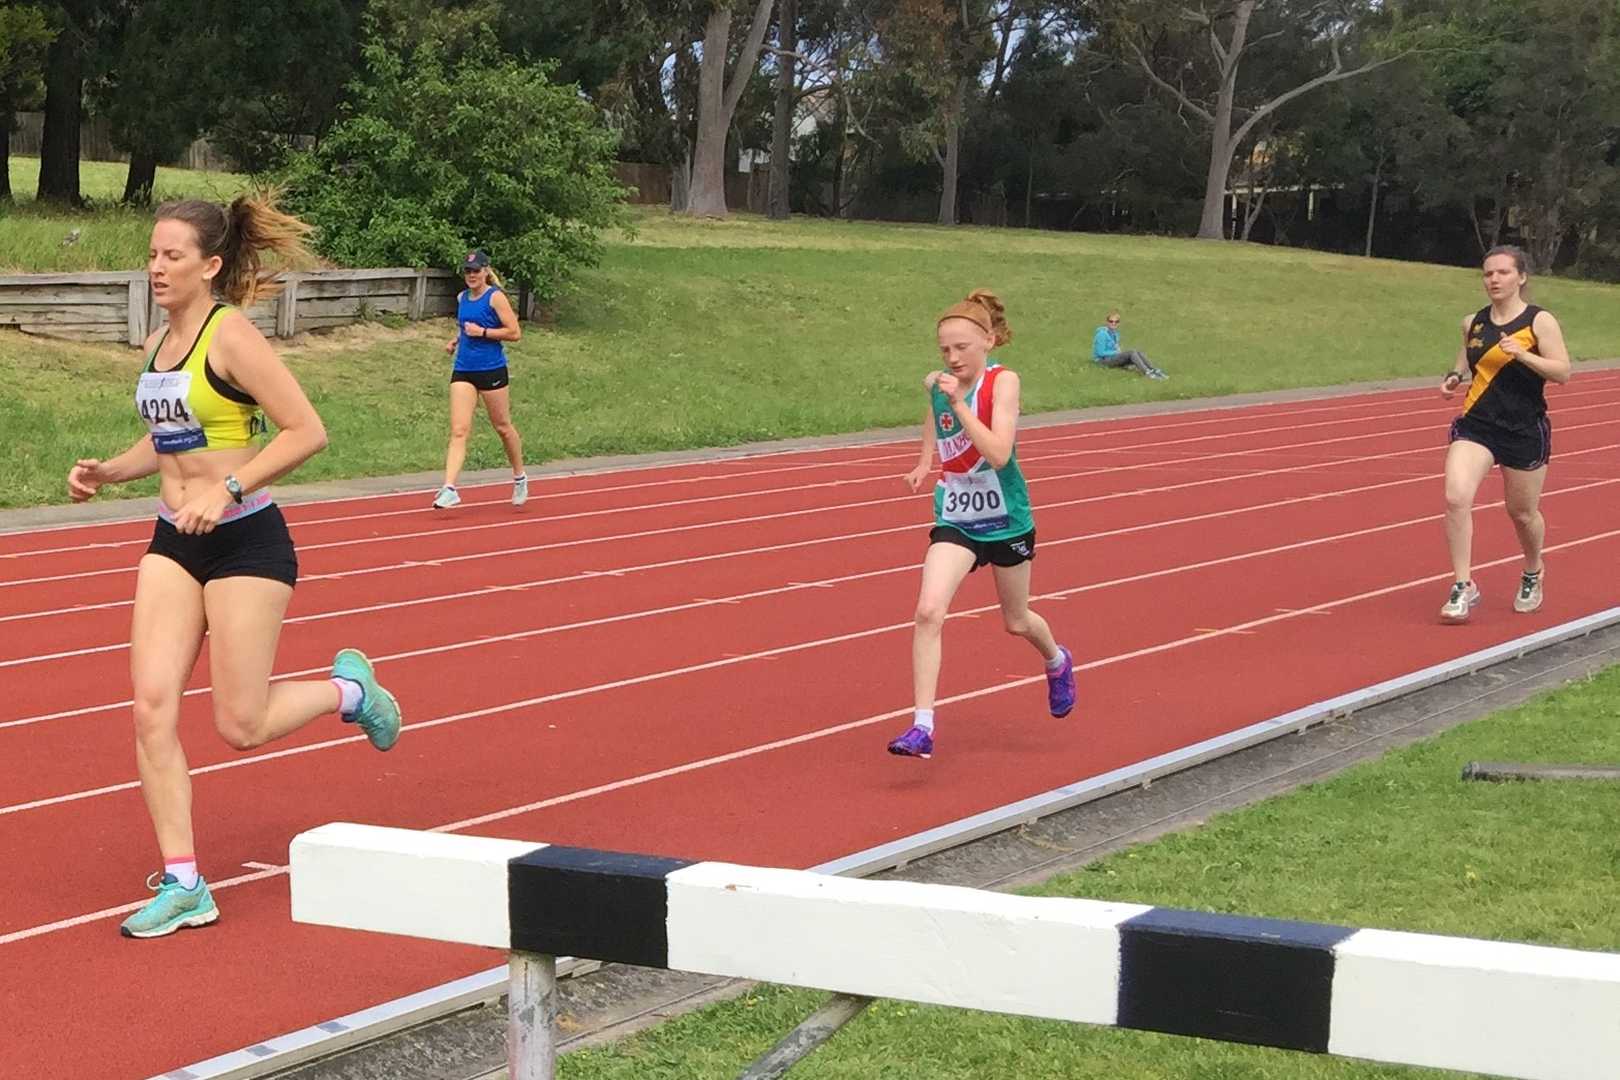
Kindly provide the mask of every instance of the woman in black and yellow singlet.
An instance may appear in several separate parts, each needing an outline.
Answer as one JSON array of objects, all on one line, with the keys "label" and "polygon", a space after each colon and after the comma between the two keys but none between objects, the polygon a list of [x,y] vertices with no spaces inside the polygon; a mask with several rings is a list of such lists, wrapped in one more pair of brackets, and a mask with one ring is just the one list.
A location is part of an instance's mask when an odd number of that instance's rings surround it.
[{"label": "woman in black and yellow singlet", "polygon": [[[260,270],[260,251],[300,257],[306,225],[276,210],[271,198],[243,196],[227,207],[193,199],[160,206],[150,242],[148,273],[154,300],[168,315],[168,325],[150,337],[134,404],[148,432],[111,460],[80,459],[67,476],[72,499],[88,500],[104,485],[158,474],[161,500],[153,540],[139,563],[132,620],[130,660],[138,774],[165,867],[147,882],[157,895],[121,924],[123,935],[146,939],[213,922],[219,910],[196,866],[188,763],[178,733],[182,695],[207,633],[214,726],[232,747],[245,750],[286,735],[331,712],[358,723],[379,750],[393,745],[401,720],[394,697],[377,684],[370,662],[356,649],[339,652],[330,679],[270,683],[276,645],[297,574],[296,554],[285,522],[267,487],[327,445],[323,422],[259,330],[237,308],[269,293],[269,280]],[[261,410],[276,426],[275,436],[260,446]]]},{"label": "woman in black and yellow singlet", "polygon": [[1524,614],[1539,609],[1543,599],[1542,549],[1545,529],[1539,503],[1552,447],[1544,393],[1545,382],[1567,383],[1573,372],[1561,329],[1553,314],[1526,301],[1528,265],[1522,250],[1504,245],[1488,252],[1483,264],[1483,281],[1490,305],[1462,320],[1463,343],[1454,366],[1442,381],[1441,392],[1448,399],[1466,385],[1462,413],[1453,421],[1445,466],[1446,532],[1455,578],[1440,614],[1443,622],[1464,622],[1481,596],[1471,576],[1473,502],[1479,486],[1494,464],[1502,468],[1506,508],[1526,557],[1513,609]]}]

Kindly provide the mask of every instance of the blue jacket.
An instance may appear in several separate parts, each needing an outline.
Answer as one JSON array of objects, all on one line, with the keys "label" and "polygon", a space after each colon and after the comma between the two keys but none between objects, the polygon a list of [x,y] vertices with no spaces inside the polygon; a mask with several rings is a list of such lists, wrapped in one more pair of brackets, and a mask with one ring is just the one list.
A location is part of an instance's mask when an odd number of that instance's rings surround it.
[{"label": "blue jacket", "polygon": [[1096,330],[1093,342],[1093,361],[1100,361],[1120,353],[1118,329],[1103,326]]}]

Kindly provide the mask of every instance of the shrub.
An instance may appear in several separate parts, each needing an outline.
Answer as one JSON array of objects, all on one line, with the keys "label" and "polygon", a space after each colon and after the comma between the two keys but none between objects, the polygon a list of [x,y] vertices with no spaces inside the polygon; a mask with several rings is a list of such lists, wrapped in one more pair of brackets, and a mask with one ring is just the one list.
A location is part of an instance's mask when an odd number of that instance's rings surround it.
[{"label": "shrub", "polygon": [[547,302],[557,299],[577,269],[597,263],[601,252],[600,230],[623,223],[624,189],[615,181],[613,161],[615,138],[575,88],[550,83],[548,65],[525,65],[483,49],[448,65],[438,44],[426,40],[402,55],[372,39],[364,49],[365,68],[347,113],[314,149],[292,154],[280,177],[288,205],[317,228],[317,246],[326,257],[348,266],[410,265],[454,267],[471,247],[487,249],[497,270]]}]

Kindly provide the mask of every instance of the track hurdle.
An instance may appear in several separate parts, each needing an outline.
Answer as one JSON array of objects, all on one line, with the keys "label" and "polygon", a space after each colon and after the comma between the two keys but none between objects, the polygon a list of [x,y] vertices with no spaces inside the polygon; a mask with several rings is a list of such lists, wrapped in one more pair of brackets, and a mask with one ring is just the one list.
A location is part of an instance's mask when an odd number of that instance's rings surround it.
[{"label": "track hurdle", "polygon": [[511,1080],[552,1080],[555,1060],[555,957],[562,955],[881,997],[1534,1080],[1584,1080],[1620,1070],[1620,955],[1470,939],[1193,912],[1124,903],[1019,896],[951,886],[841,878],[822,874],[339,823],[304,832],[291,843],[292,914],[295,921],[500,948],[511,953],[508,1046]]}]

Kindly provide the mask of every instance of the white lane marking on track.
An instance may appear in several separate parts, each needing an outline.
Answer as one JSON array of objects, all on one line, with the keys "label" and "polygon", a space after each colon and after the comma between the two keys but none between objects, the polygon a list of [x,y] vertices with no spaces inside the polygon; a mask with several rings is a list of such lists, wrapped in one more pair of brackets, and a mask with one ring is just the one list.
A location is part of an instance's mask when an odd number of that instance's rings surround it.
[{"label": "white lane marking on track", "polygon": [[[1330,493],[1318,493],[1227,510],[1153,522],[1048,541],[1047,548],[1073,543],[1099,540],[1132,533],[1318,500],[1331,495],[1349,495],[1436,479],[1442,474],[1431,474],[1340,490]],[[477,639],[376,657],[375,662],[399,660],[475,647],[493,642],[518,640],[613,622],[673,613],[707,605],[707,600],[699,603],[651,609],[572,624],[539,628],[496,637],[485,636]],[[83,707],[0,722],[0,730],[31,725],[129,707],[132,703],[127,701]],[[826,579],[822,585],[795,582],[786,587],[759,593],[740,594],[740,598],[749,599],[811,587],[828,587],[871,576],[871,573]],[[1617,482],[1612,478],[1547,491],[1543,497],[1572,493]],[[810,539],[759,549],[748,549],[748,552],[774,551],[826,543],[825,539]],[[723,556],[716,555],[669,561],[630,569],[659,569]],[[307,668],[273,676],[271,681],[282,681],[323,672],[325,668]],[[857,539],[863,536],[911,530],[916,525],[904,525],[867,534],[847,534],[843,539]],[[107,652],[127,647],[127,642],[88,649],[84,652]],[[1569,452],[1566,456],[1612,449],[1620,443]],[[299,616],[287,621],[300,623],[334,616],[328,615]],[[184,691],[182,697],[188,697],[208,693],[211,687],[203,687]],[[574,579],[573,578],[543,579],[528,584],[534,586],[563,582]],[[1477,504],[1476,512],[1502,505],[1500,501]],[[1091,498],[1050,505],[1056,507],[1089,502]],[[915,569],[910,565],[876,573],[887,573]],[[1397,456],[1414,451],[1398,451],[1373,457]],[[488,591],[508,591],[510,587],[491,587]],[[9,660],[0,667],[19,662]],[[1297,469],[1284,469],[1277,472],[1291,472]],[[1133,491],[1133,496],[1145,491]]]},{"label": "white lane marking on track", "polygon": [[[547,517],[526,516],[506,521],[401,534],[401,538],[457,533],[490,528],[507,528],[546,523],[573,517],[628,512],[643,509],[688,505],[763,495],[784,494],[826,487],[826,483],[812,483],[676,500],[670,502],[598,509],[575,514]],[[1066,451],[1043,455],[1040,461],[1102,453],[1130,453],[1211,440],[1273,434],[1344,424],[1342,415],[1328,419],[1309,423],[1257,428],[1236,432],[1224,432],[1137,444]],[[430,516],[432,512],[414,509],[291,521],[294,528],[344,523],[405,515]],[[1430,406],[1424,408],[1349,419],[1354,423],[1372,423],[1448,411],[1443,407]],[[816,464],[815,468],[845,468],[857,464],[872,464],[907,458],[910,452]],[[1020,444],[1026,450],[1031,446],[1102,436],[1108,433],[1087,432],[1082,434],[1023,439]],[[81,548],[69,547],[0,554],[0,560],[39,555],[68,553]],[[843,478],[839,483],[844,485],[879,482],[893,478],[886,472],[875,476]],[[145,537],[125,541],[96,543],[85,547],[128,547],[148,542]],[[645,483],[600,490],[611,491],[668,486],[656,480]],[[750,477],[759,472],[710,477],[690,478],[690,482]],[[364,538],[353,542],[379,542],[396,537],[386,535]],[[599,492],[560,492],[557,496],[571,498]],[[1596,406],[1574,406],[1561,409],[1561,413],[1608,405],[1604,403]],[[1401,430],[1429,430],[1425,427]],[[28,581],[51,580],[37,577]],[[311,545],[316,548],[333,545]]]},{"label": "white lane marking on track", "polygon": [[[403,730],[425,729],[591,695],[733,665],[753,659],[786,655],[912,628],[913,620],[902,622],[680,667],[528,698],[404,725]],[[1424,516],[1341,533],[1068,588],[1030,597],[1031,602],[1075,595],[1362,537],[1442,520],[1444,514]],[[193,777],[366,741],[361,734],[232,759],[189,770]],[[119,783],[0,807],[2,816],[138,789],[139,780]],[[1187,641],[1227,634],[1297,616],[1309,610],[1323,610],[1347,601],[1328,601],[1294,613],[1280,614],[1178,640]],[[493,637],[473,644],[481,645],[575,629],[577,625]],[[847,581],[917,570],[920,564],[910,564],[847,576]],[[1615,530],[1545,548],[1549,552],[1619,535],[1620,530]],[[999,605],[993,604],[949,614],[949,619],[968,619],[999,610]],[[412,651],[403,656],[417,656],[469,647],[465,644]],[[588,625],[600,625],[640,616],[636,613],[590,620]],[[1481,569],[1506,563],[1523,554],[1479,564]],[[759,597],[791,590],[779,588],[759,591]],[[1587,485],[1597,487],[1620,483],[1619,478]],[[1414,580],[1428,582],[1449,576],[1443,574]],[[1055,543],[1078,542],[1087,538],[1069,538]],[[1563,489],[1556,494],[1566,494],[1579,489]],[[1132,655],[1146,655],[1141,649]]]},{"label": "white lane marking on track", "polygon": [[[1042,431],[1080,427],[1083,432],[1034,441],[1051,442],[1082,438],[1105,438],[1215,423],[1282,417],[1414,403],[1432,398],[1433,390],[1410,389],[1347,395],[1324,393],[1285,402],[1266,402],[1237,405],[1210,404],[1188,412],[1162,415],[1188,416],[1192,419],[1124,427],[1134,420],[1151,419],[1151,415],[1062,421],[1041,424],[1035,417],[1027,430]],[[716,459],[659,464],[641,463],[572,472],[544,478],[549,481],[589,476],[608,476],[691,468],[709,468],[793,455],[832,454],[908,445],[910,438],[824,447],[797,447],[728,455]],[[432,492],[432,487],[407,491],[330,497],[291,504],[296,507],[331,506],[355,502],[413,499]],[[107,521],[38,527],[16,531],[30,536],[72,531],[87,531],[151,522],[150,513]],[[123,547],[146,541],[141,537],[130,541],[103,541],[57,548],[0,553],[0,559],[94,549]],[[1580,386],[1597,385],[1593,390],[1566,390],[1559,393],[1559,401],[1603,393],[1606,387],[1620,379],[1605,372],[1584,373]],[[757,470],[734,475],[740,477],[768,472],[827,467],[840,462],[809,462],[772,470]],[[672,482],[651,480],[632,485],[583,490],[564,494],[597,494]],[[503,480],[467,486],[467,490],[504,490],[510,482]],[[292,524],[321,524],[365,518],[363,514],[338,518],[310,519]],[[733,478],[729,474],[675,479],[684,483]],[[905,459],[910,450],[868,459],[872,462]],[[1414,410],[1405,415],[1452,408],[1432,405],[1427,409]],[[1291,406],[1318,401],[1331,404],[1296,409]],[[497,504],[505,499],[469,501],[469,505]],[[419,507],[397,513],[418,513]]]},{"label": "white lane marking on track", "polygon": [[[582,789],[434,827],[431,832],[455,832],[725,764],[844,733],[910,715],[910,706],[789,737]],[[1075,666],[1077,670],[1092,670],[1296,617],[1441,581],[1451,576],[1448,571],[1329,601],[1295,612],[1270,615],[1218,631],[1206,632]],[[110,908],[0,935],[0,946],[72,928],[137,910],[143,902]],[[941,699],[938,704],[947,705],[989,696],[1046,680],[1044,674],[1020,678]],[[212,890],[223,890],[286,873],[287,867],[278,867],[209,884]],[[1549,553],[1620,536],[1620,529],[1546,547]],[[1517,551],[1509,556],[1479,564],[1479,570],[1510,564],[1523,558]]]},{"label": "white lane marking on track", "polygon": [[[586,570],[563,576],[516,583],[482,586],[470,590],[290,617],[283,625],[297,625],[330,619],[575,582],[599,576],[623,577],[627,574],[853,540],[910,531],[919,528],[914,522],[899,526],[709,554],[609,570]],[[1291,498],[1188,517],[1169,519],[1110,531],[1087,533],[1088,539],[1113,536],[1338,497],[1435,479],[1441,474],[1418,474],[1383,483],[1312,493]],[[1307,471],[1321,466],[1304,465],[1110,494],[1041,504],[1043,513],[1101,501],[1152,494],[1214,483]],[[78,657],[128,650],[127,640],[112,643],[0,661],[0,669]],[[1358,460],[1367,461],[1432,451],[1430,446],[1367,456]],[[1620,448],[1618,443],[1564,452],[1564,458]],[[542,547],[558,547],[625,538],[609,537],[591,541],[570,541]],[[32,614],[0,617],[0,622],[36,616]],[[0,721],[0,730],[21,724],[15,721]],[[1574,426],[1567,430],[1606,425],[1600,423]],[[1046,547],[1062,542],[1048,541]]]},{"label": "white lane marking on track", "polygon": [[[302,552],[457,535],[532,523],[543,523],[729,500],[750,495],[806,491],[847,485],[847,481],[831,481],[798,487],[616,508],[508,522],[499,522],[398,534],[376,535],[299,546]],[[1030,475],[1029,484],[1061,481],[1102,474],[1115,475],[1134,471],[1166,469],[1215,460],[1279,452],[1387,436],[1432,432],[1428,425],[1389,431],[1353,434],[1322,440],[1197,455],[1187,458],[1109,466],[1047,476]],[[923,495],[906,495],[738,518],[707,521],[609,537],[589,537],[552,544],[439,558],[440,563],[492,557],[501,554],[674,532],[681,532],[836,511],[908,502],[928,497]],[[2,581],[0,589],[133,573],[134,565]],[[415,564],[407,562],[311,576],[303,580],[317,580],[398,570]],[[1300,468],[1324,468],[1365,459],[1351,458],[1308,462]],[[1565,426],[1560,430],[1571,431],[1620,422],[1618,418],[1589,424]],[[1610,407],[1605,404],[1563,410],[1569,412]],[[1041,458],[1041,463],[1060,457],[1077,456],[1078,452]],[[1114,497],[1128,496],[1136,492],[1123,492]],[[892,480],[892,476],[871,479]]]}]

